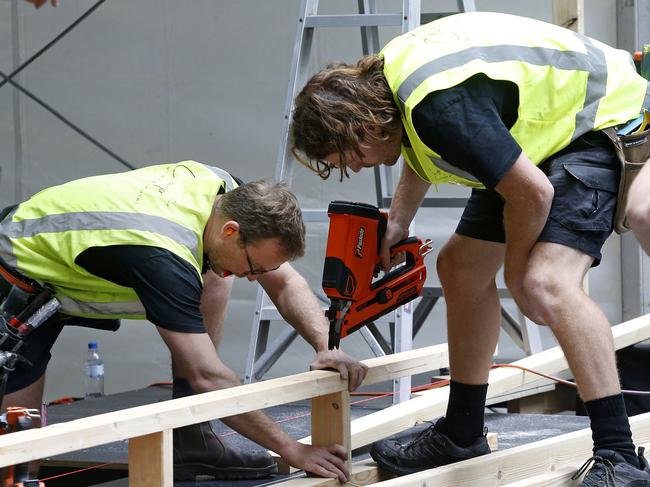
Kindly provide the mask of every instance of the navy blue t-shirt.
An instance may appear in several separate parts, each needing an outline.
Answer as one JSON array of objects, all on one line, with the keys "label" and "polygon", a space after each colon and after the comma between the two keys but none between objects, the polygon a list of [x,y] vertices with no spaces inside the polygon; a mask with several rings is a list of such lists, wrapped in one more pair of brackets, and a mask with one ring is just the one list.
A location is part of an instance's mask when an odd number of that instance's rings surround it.
[{"label": "navy blue t-shirt", "polygon": [[103,247],[91,247],[80,254],[75,262],[89,272],[114,283],[134,289],[145,309],[147,319],[157,326],[174,331],[190,333],[206,333],[200,308],[202,285],[200,277],[194,267],[168,250],[157,247],[125,245]]},{"label": "navy blue t-shirt", "polygon": [[[203,287],[201,279],[195,268],[189,263],[167,250],[159,247],[128,245],[116,245],[103,247],[91,247],[77,256],[75,262],[90,273],[119,285],[133,288],[144,306],[147,319],[157,326],[174,331],[189,333],[206,333],[200,308],[200,303]],[[202,273],[207,271],[207,259],[203,258],[204,266]],[[239,185],[244,184],[238,177],[232,176]]]},{"label": "navy blue t-shirt", "polygon": [[519,100],[517,85],[508,81],[493,80],[485,75],[478,74],[451,88],[431,93],[414,108],[412,117],[415,130],[422,141],[450,164],[471,174],[488,188],[494,188],[512,166],[523,150],[508,131],[517,120]]}]

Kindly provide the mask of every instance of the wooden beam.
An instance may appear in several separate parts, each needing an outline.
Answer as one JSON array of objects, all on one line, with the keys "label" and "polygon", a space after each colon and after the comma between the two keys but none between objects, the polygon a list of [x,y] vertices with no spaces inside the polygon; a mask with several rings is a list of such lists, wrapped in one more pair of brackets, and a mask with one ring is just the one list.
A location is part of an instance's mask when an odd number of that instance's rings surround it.
[{"label": "wooden beam", "polygon": [[[448,388],[441,388],[423,392],[419,397],[352,421],[351,429],[352,439],[351,444],[353,449],[362,447],[380,439],[390,436],[424,421],[431,420],[445,413],[448,396]],[[500,397],[515,389],[528,387],[532,384],[541,385],[550,381],[519,369],[494,369],[489,375],[488,404],[493,403],[494,398]],[[615,347],[617,350],[650,338],[650,315],[645,315],[612,327]],[[551,375],[558,375],[568,370],[568,365],[560,348],[556,347],[518,361],[514,364]]]},{"label": "wooden beam", "polygon": [[128,471],[129,485],[141,487],[173,487],[173,460],[172,429],[129,439],[128,456],[129,466]]},{"label": "wooden beam", "polygon": [[[471,459],[467,461],[377,483],[374,487],[454,487],[468,485],[478,485],[482,486],[501,485],[524,481],[534,476],[547,474],[552,471],[572,467],[576,469],[592,455],[592,441],[590,428],[514,448]],[[650,413],[629,418],[636,444],[644,444],[650,442]]]},{"label": "wooden beam", "polygon": [[[569,487],[568,480],[592,454],[592,442],[590,428],[505,450],[462,462],[374,483],[372,487],[449,487],[472,486],[534,487]],[[636,445],[650,445],[650,412],[629,418]],[[335,479],[296,479],[281,483],[276,487],[337,487],[338,483]],[[373,473],[368,470],[374,463],[367,461],[353,465],[352,472],[363,472],[369,478],[381,477],[381,472]],[[362,485],[354,478],[347,485],[351,486]]]},{"label": "wooden beam", "polygon": [[[347,390],[347,382],[341,380],[337,372],[318,370],[290,376],[123,410],[10,434],[0,436],[0,467],[20,463],[113,442],[146,435],[201,422]],[[440,368],[448,364],[447,348],[445,344],[366,360],[369,370],[364,385]]]},{"label": "wooden beam", "polygon": [[579,33],[585,34],[584,7],[584,0],[553,0],[552,13],[553,23],[569,29]]},{"label": "wooden beam", "polygon": [[314,398],[311,401],[311,429],[314,446],[327,446],[335,443],[343,446],[348,453],[347,464],[348,470],[350,470],[351,464],[350,431],[350,395],[347,390],[340,392],[334,393]]},{"label": "wooden beam", "polygon": [[383,481],[393,477],[379,470],[373,460],[370,459],[352,464],[350,475],[350,481],[344,484],[340,484],[337,479],[320,478],[310,477],[305,477],[293,479],[283,482],[277,485],[296,487],[335,487],[348,486],[355,487],[368,485]]}]

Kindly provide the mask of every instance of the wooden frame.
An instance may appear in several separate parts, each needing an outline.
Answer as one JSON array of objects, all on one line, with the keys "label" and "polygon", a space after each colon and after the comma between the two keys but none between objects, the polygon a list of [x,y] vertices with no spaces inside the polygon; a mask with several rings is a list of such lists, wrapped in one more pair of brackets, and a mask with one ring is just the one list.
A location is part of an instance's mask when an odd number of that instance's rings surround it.
[{"label": "wooden frame", "polygon": [[[291,376],[123,410],[6,435],[0,437],[0,467],[24,462],[121,440],[129,439],[129,470],[133,485],[172,486],[171,430],[178,427],[306,399],[328,397],[314,401],[312,415],[318,417],[321,424],[337,425],[337,432],[328,432],[330,438],[315,437],[319,443],[335,440],[349,445],[348,449],[359,447],[408,427],[419,421],[440,415],[447,395],[446,390],[433,390],[420,397],[350,422],[346,384],[335,371],[313,371]],[[438,369],[448,364],[447,346],[444,344],[366,360],[369,369],[364,385]],[[491,372],[488,397],[492,399],[519,387],[545,382],[527,372],[511,369],[496,369]],[[621,348],[650,338],[650,314],[612,328],[616,349]],[[558,347],[518,361],[525,366],[546,373],[556,373],[567,368],[566,361]],[[446,475],[453,479],[461,473],[443,473],[448,471],[471,472],[463,475],[476,475],[473,465],[504,460],[497,469],[502,477],[511,454],[520,450],[513,449],[469,461],[459,465],[436,469],[435,476]],[[650,442],[650,419],[644,415],[633,419],[632,424],[638,441]],[[366,465],[363,470],[353,469],[356,483],[379,480],[378,473]],[[544,455],[535,454],[529,445],[528,456],[537,461],[546,458],[547,444]],[[571,433],[582,440],[576,440],[588,444],[588,433]],[[314,433],[320,435],[327,429],[316,426]],[[528,469],[527,475],[546,472]],[[556,456],[562,460],[566,454],[559,450]],[[522,480],[512,475],[512,482]],[[485,470],[486,479],[492,474]],[[453,485],[438,483],[434,485]]]}]

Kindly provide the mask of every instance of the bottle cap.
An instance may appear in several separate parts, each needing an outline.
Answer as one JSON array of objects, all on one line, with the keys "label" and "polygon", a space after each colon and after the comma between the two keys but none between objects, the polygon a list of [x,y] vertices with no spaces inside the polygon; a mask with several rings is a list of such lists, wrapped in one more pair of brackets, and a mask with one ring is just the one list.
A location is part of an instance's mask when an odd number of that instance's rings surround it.
[{"label": "bottle cap", "polygon": [[88,343],[88,349],[96,349],[98,348],[97,344],[98,343],[93,341]]}]

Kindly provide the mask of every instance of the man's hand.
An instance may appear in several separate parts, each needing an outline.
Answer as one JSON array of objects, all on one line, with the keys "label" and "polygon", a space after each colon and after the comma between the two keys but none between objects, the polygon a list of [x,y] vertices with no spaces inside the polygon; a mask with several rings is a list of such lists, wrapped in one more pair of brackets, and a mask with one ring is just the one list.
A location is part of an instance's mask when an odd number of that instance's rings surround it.
[{"label": "man's hand", "polygon": [[329,368],[338,370],[342,379],[348,381],[348,390],[353,391],[361,384],[366,375],[368,369],[366,365],[338,349],[333,350],[319,351],[310,365],[310,370],[316,370]]},{"label": "man's hand", "polygon": [[404,260],[404,256],[403,253],[394,255],[392,261],[390,255],[390,248],[402,240],[408,237],[409,231],[408,226],[404,227],[394,222],[389,219],[387,223],[387,228],[381,243],[380,252],[381,265],[384,271],[387,272],[394,266]]},{"label": "man's hand", "polygon": [[[46,2],[47,4],[47,0],[25,0],[29,3],[33,4],[35,8],[40,9]],[[59,3],[59,0],[50,0],[52,7],[58,7]]]},{"label": "man's hand", "polygon": [[292,466],[314,474],[321,477],[332,478],[337,478],[341,482],[345,482],[349,480],[349,473],[346,466],[347,454],[345,448],[340,445],[336,444],[325,447],[318,447],[297,442],[291,449],[283,455],[284,459]]}]

